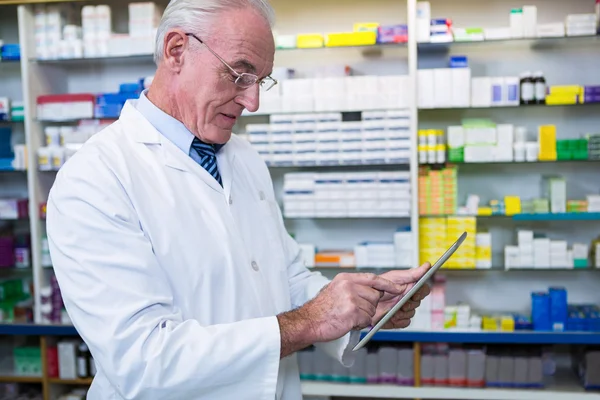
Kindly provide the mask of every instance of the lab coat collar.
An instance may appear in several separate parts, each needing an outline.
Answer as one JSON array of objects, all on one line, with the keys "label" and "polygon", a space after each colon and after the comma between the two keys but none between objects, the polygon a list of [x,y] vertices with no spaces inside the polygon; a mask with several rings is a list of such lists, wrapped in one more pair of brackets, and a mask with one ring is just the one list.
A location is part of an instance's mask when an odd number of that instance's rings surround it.
[{"label": "lab coat collar", "polygon": [[222,188],[213,177],[190,157],[184,154],[171,142],[158,131],[135,107],[136,100],[128,100],[124,106],[120,118],[132,140],[139,143],[161,145],[162,160],[166,166],[184,172],[195,173],[200,176],[205,183],[215,190],[228,196],[231,190],[231,186],[233,181],[234,169],[235,153],[232,148],[235,146],[225,146],[217,153],[217,160],[223,183]]}]

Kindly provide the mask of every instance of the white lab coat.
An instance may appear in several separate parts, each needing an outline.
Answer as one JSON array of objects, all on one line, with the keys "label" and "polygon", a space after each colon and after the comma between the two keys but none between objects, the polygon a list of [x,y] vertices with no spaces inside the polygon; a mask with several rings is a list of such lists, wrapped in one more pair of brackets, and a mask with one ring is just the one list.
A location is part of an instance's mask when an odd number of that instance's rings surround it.
[{"label": "white lab coat", "polygon": [[[235,136],[218,154],[218,164],[224,184],[223,188],[196,162],[159,133],[136,109],[133,103],[127,103],[119,120],[89,141],[59,172],[48,199],[47,226],[51,256],[67,309],[75,326],[88,345],[97,364],[98,371],[88,395],[88,399],[172,399],[293,400],[302,399],[296,356],[280,359],[280,331],[275,315],[302,305],[316,294],[328,281],[319,274],[312,273],[304,267],[297,244],[286,233],[267,167],[247,142]],[[353,333],[323,346],[328,353],[345,363],[351,362],[349,347],[358,341],[357,333]]]}]

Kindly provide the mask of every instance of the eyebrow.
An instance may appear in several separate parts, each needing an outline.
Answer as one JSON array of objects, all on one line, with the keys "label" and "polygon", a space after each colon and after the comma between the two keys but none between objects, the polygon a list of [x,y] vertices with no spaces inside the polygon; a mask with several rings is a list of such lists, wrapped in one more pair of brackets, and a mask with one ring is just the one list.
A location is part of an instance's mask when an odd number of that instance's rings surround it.
[{"label": "eyebrow", "polygon": [[234,69],[238,68],[242,68],[246,70],[247,72],[254,73],[256,72],[256,67],[249,61],[245,59],[242,59],[237,61],[231,65]]}]

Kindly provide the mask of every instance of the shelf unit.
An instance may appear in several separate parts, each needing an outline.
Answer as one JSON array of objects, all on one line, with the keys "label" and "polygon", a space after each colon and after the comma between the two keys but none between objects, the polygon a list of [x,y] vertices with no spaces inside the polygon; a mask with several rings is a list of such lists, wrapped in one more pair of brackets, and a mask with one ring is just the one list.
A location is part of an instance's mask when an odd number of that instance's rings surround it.
[{"label": "shelf unit", "polygon": [[586,393],[577,389],[576,383],[571,380],[556,387],[551,387],[546,390],[516,389],[491,389],[432,387],[411,387],[388,385],[359,385],[313,382],[302,382],[302,393],[307,396],[331,396],[360,397],[372,399],[376,398],[391,399],[425,399],[474,400],[484,399],[489,400],[571,400],[575,398],[583,400],[600,400],[600,393]]},{"label": "shelf unit", "polygon": [[[406,66],[398,67],[387,62],[387,73],[405,70],[410,79],[411,119],[410,131],[413,142],[413,154],[416,154],[416,128],[429,119],[429,114],[436,118],[439,113],[446,115],[456,111],[495,113],[514,112],[524,109],[545,112],[550,109],[575,109],[587,112],[596,109],[591,105],[581,105],[565,107],[541,106],[497,107],[477,109],[418,109],[415,81],[420,62],[432,57],[440,57],[439,52],[430,50],[443,48],[449,53],[455,49],[478,52],[482,49],[494,50],[517,47],[535,48],[539,42],[569,48],[571,43],[587,45],[598,42],[598,37],[582,37],[473,42],[462,42],[442,44],[424,44],[415,42],[416,0],[409,0],[404,3],[395,4],[394,12],[386,16],[392,22],[408,21],[410,40],[407,44],[313,49],[278,50],[276,56],[281,66],[294,66],[287,64],[289,60],[280,61],[282,57],[310,58],[316,55],[345,54],[354,50],[393,49],[397,48],[402,56],[393,58],[393,63],[400,62]],[[70,81],[69,72],[74,69],[78,75],[87,70],[94,70],[93,74],[104,76],[116,70],[118,76],[126,75],[142,67],[151,70],[152,57],[148,55],[125,57],[108,57],[88,59],[52,60],[35,60],[32,35],[33,19],[33,5],[18,6],[18,24],[21,40],[23,60],[20,65],[23,92],[27,110],[24,126],[29,152],[32,156],[41,145],[44,125],[48,124],[73,123],[78,121],[49,122],[37,120],[35,114],[35,102],[38,95],[63,92],[81,81]],[[43,230],[43,221],[40,221],[38,205],[45,200],[55,174],[41,172],[37,170],[35,157],[29,157],[29,168],[27,175],[30,204],[34,284],[38,288],[46,284],[48,277],[47,269],[42,269],[40,257],[41,246],[40,241]],[[418,223],[419,219],[416,186],[418,166],[416,156],[405,164],[385,165],[278,166],[272,166],[271,170],[274,180],[281,179],[283,174],[291,170],[298,171],[307,170],[314,171],[347,170],[367,168],[373,170],[381,168],[387,170],[410,170],[413,184],[412,214],[410,224],[414,233],[414,259],[418,254]],[[533,222],[598,220],[598,214],[554,215],[520,215],[511,217],[514,221]],[[373,58],[385,60],[385,56],[355,55],[354,61],[366,60],[363,67],[368,68]],[[579,167],[596,165],[590,162],[556,162],[556,165],[575,165]],[[267,117],[259,112],[243,117],[243,121]],[[548,163],[518,163],[524,167],[533,168]],[[284,8],[283,3],[274,0],[276,10]],[[389,4],[382,0],[371,7],[380,7]],[[495,221],[496,217],[480,217],[481,221]],[[399,218],[397,223],[403,223],[407,218]],[[40,321],[40,315],[36,310],[36,321]],[[460,164],[467,170],[472,165]],[[432,7],[442,7],[434,1]],[[304,7],[312,7],[310,1]],[[102,82],[106,87],[111,83]],[[442,51],[442,58],[447,56]],[[347,17],[356,20],[354,16]]]},{"label": "shelf unit", "polygon": [[[276,57],[280,66],[295,66],[287,62],[295,56],[303,66],[316,57],[328,61],[342,54],[353,52],[353,61],[361,72],[367,73],[375,61],[385,58],[378,53],[397,50],[402,56],[384,64],[387,73],[406,73],[410,79],[410,128],[413,157],[406,164],[306,166],[274,166],[270,168],[277,188],[284,173],[292,171],[325,171],[361,169],[410,170],[413,184],[412,211],[411,217],[381,218],[339,219],[289,219],[286,223],[304,231],[304,237],[310,236],[314,229],[334,226],[332,236],[359,223],[373,222],[380,231],[391,231],[391,226],[410,222],[414,235],[414,259],[418,258],[418,234],[419,218],[417,188],[417,128],[431,119],[431,126],[444,127],[441,120],[467,115],[511,115],[517,118],[528,117],[529,113],[551,117],[554,112],[559,116],[596,114],[594,105],[427,109],[417,109],[416,77],[418,68],[433,66],[427,59],[445,57],[457,50],[477,54],[479,50],[501,52],[523,47],[527,51],[557,47],[570,49],[579,45],[598,45],[598,37],[555,38],[433,44],[416,44],[416,0],[378,0],[369,5],[382,13],[372,20],[387,20],[381,22],[408,22],[410,40],[407,44],[313,49],[278,50]],[[41,238],[44,227],[39,215],[39,204],[46,199],[55,174],[37,171],[35,151],[42,145],[43,127],[48,124],[70,124],[78,121],[40,121],[36,119],[35,106],[37,95],[65,92],[82,82],[83,71],[89,71],[90,77],[106,77],[113,72],[124,79],[152,70],[152,55],[61,60],[35,60],[33,43],[33,3],[48,3],[52,1],[0,0],[0,5],[19,3],[18,22],[23,61],[1,63],[0,68],[19,68],[26,110],[25,123],[14,123],[23,127],[30,155],[27,176],[28,191],[30,198],[30,224],[32,239],[33,270],[34,287],[46,286],[51,269],[41,266]],[[552,391],[539,392],[495,389],[416,388],[377,386],[354,386],[323,383],[304,383],[304,394],[372,397],[470,399],[482,398],[491,399],[560,399],[574,396]],[[390,342],[524,343],[599,344],[596,335],[579,334],[420,332],[386,332],[376,335],[375,340]],[[509,229],[515,228],[513,222],[596,221],[600,219],[600,213],[584,214],[538,214],[507,217],[477,217],[483,223],[513,224]],[[76,336],[74,327],[29,325],[0,326],[0,335],[59,336]],[[497,163],[492,166],[535,169],[542,164],[560,167],[595,168],[595,162],[574,161],[524,163]],[[513,275],[529,272],[542,275],[563,272],[577,274],[596,270],[549,270],[511,270],[501,277],[510,283]],[[90,79],[83,86],[101,91],[117,84],[118,79]],[[340,23],[317,15],[312,22],[301,16],[299,20],[318,30]],[[337,6],[311,0],[293,7],[324,7],[323,15]],[[368,13],[344,14],[340,9],[340,21],[369,19]],[[506,272],[495,268],[490,270],[446,270],[442,273],[481,272],[482,280],[489,273]],[[432,0],[433,8],[453,18],[453,11],[438,0]],[[63,381],[49,378],[46,384],[90,384],[87,380]],[[260,112],[244,114],[243,122],[269,118]],[[308,28],[297,29],[289,18],[283,18],[282,25],[295,32],[308,31]],[[273,0],[276,11],[290,12],[285,0]],[[35,321],[40,321],[40,297],[36,295]],[[330,268],[327,273],[348,272],[354,269]],[[489,295],[493,292],[489,283],[478,290]],[[476,170],[471,164],[460,164],[461,171]],[[598,398],[591,394],[577,393],[578,398]],[[381,10],[392,6],[392,10],[384,15]],[[584,298],[598,298],[596,292]],[[349,29],[347,25],[331,29]],[[528,64],[535,68],[537,59]],[[507,19],[510,7],[505,6]],[[544,2],[536,0],[536,4],[543,6]],[[75,71],[75,78],[70,76],[70,71]],[[476,55],[477,64],[483,63]],[[493,74],[499,70],[491,68]]]}]

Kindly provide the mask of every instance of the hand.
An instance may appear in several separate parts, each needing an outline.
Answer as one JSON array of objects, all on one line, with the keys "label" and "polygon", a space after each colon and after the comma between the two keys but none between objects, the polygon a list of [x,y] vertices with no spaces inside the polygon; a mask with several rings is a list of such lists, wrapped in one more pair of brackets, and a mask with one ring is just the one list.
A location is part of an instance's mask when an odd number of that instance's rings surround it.
[{"label": "hand", "polygon": [[362,329],[371,325],[381,298],[385,296],[392,298],[401,294],[404,287],[374,274],[364,273],[339,274],[312,300],[303,307],[313,322],[313,328],[315,336],[315,342],[326,342],[340,338],[352,330]]},{"label": "hand", "polygon": [[[414,285],[431,267],[431,263],[426,263],[418,268],[407,270],[396,270],[387,272],[381,275],[381,277],[393,282],[401,287],[402,291],[399,294],[385,293],[378,304],[377,309],[371,325],[375,325]],[[429,295],[430,291],[430,286],[425,283],[410,300],[406,302],[396,314],[384,325],[383,329],[396,329],[408,327],[415,314],[415,310],[419,307],[421,301]]]}]

